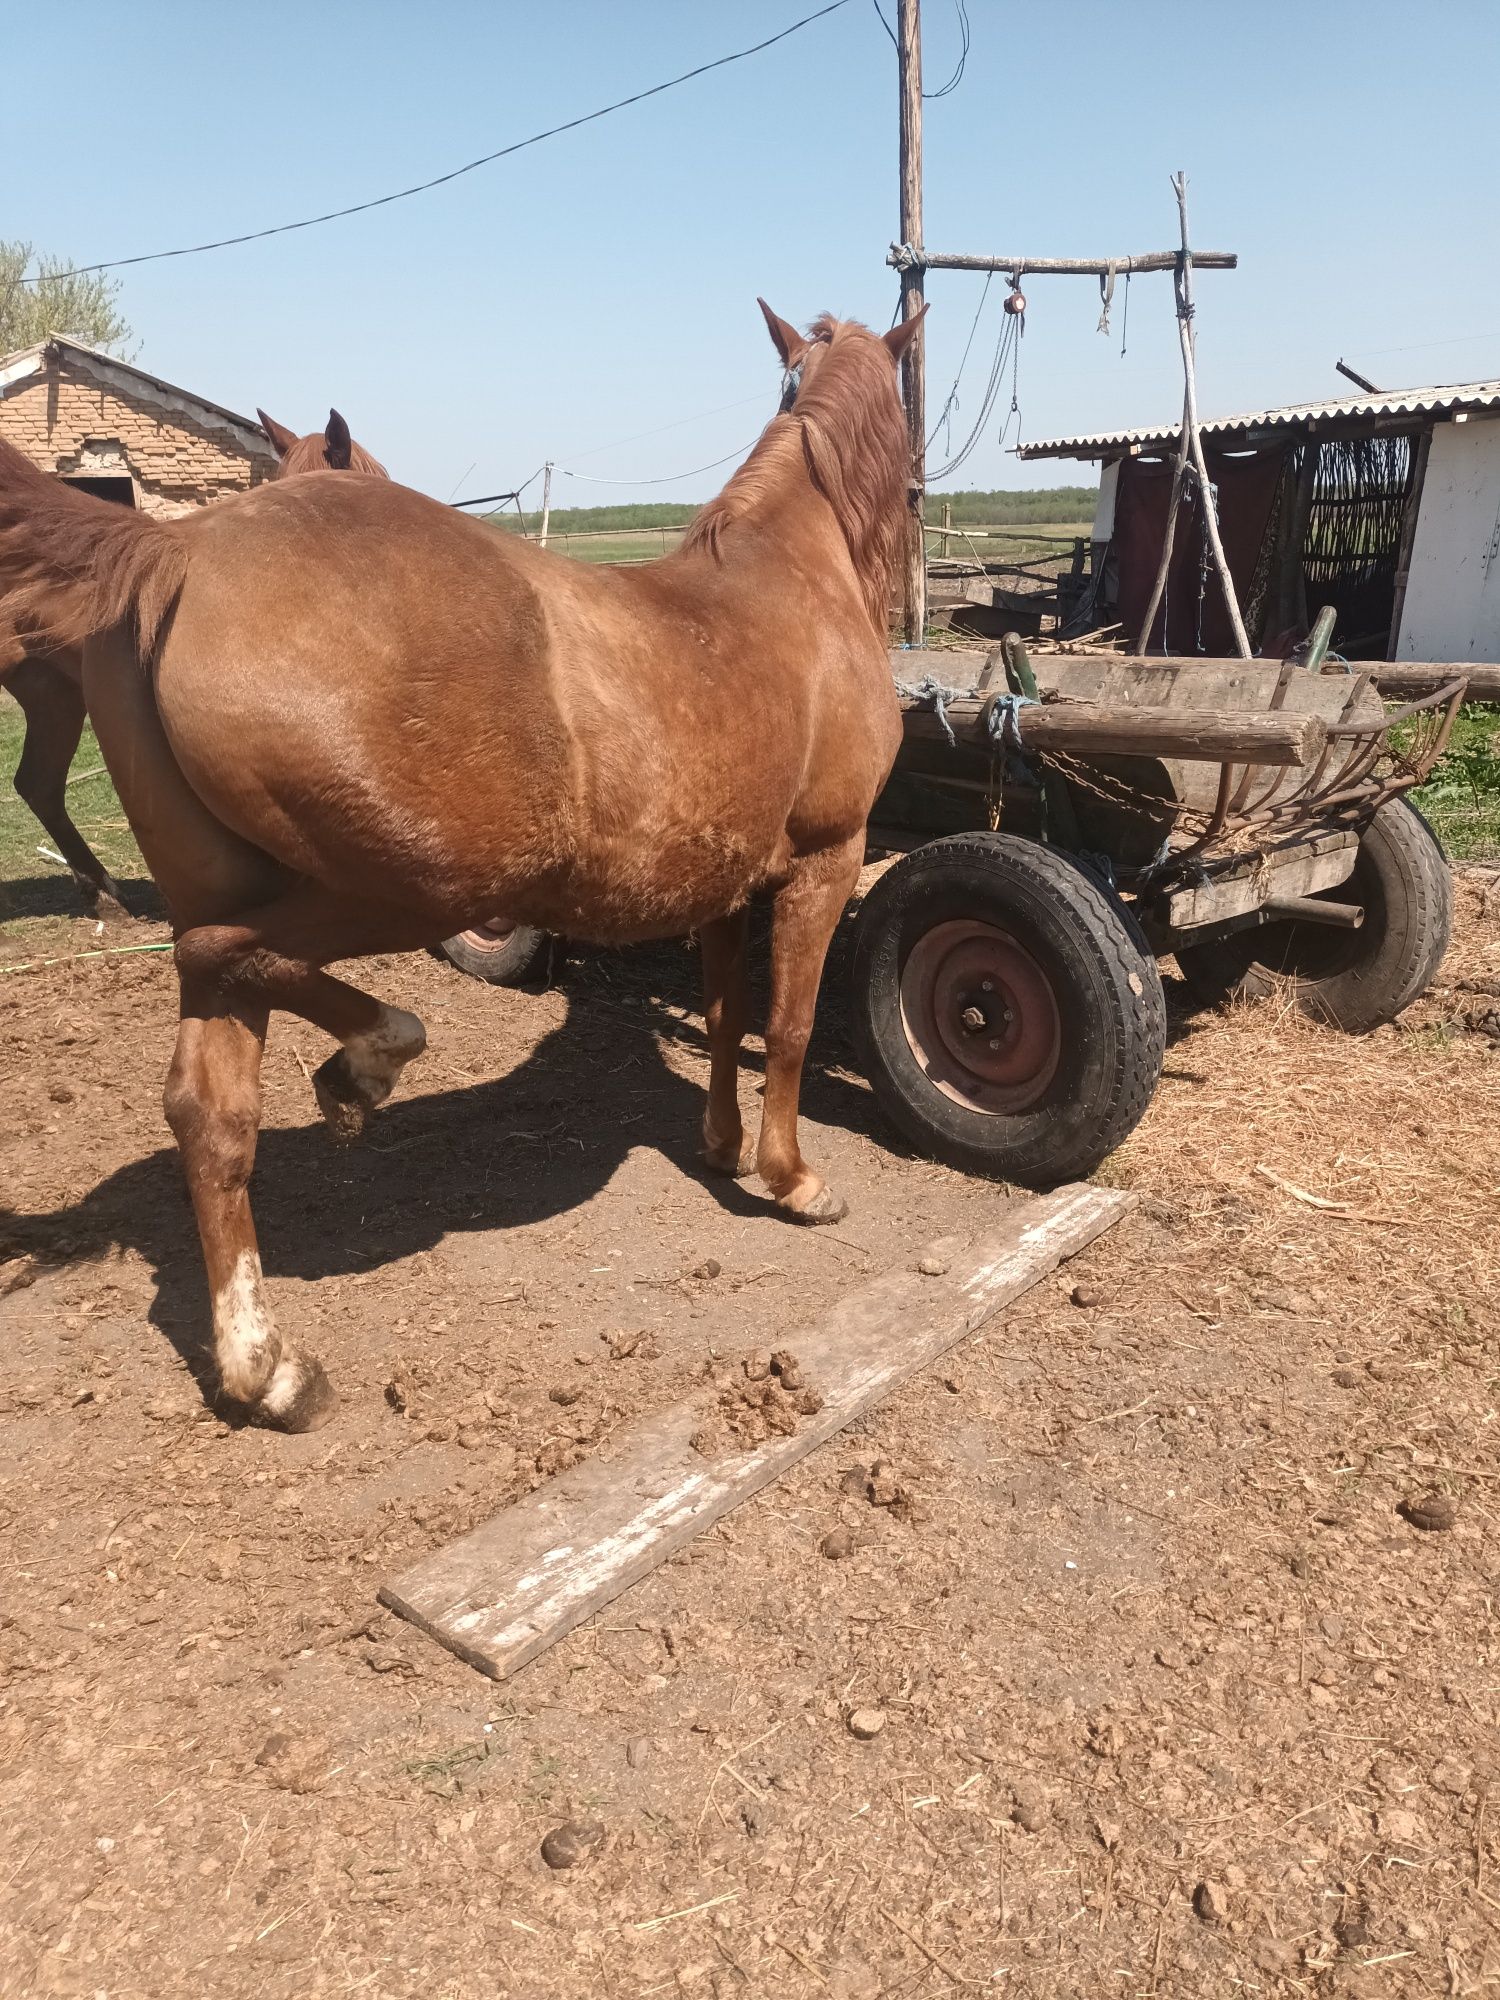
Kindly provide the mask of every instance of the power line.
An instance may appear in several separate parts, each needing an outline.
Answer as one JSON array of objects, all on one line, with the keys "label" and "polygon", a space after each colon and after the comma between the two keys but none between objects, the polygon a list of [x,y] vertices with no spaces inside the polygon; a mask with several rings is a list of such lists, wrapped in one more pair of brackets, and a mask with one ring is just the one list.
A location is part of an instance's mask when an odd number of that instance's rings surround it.
[{"label": "power line", "polygon": [[235,246],[313,227],[373,210],[435,189],[496,161],[666,92],[705,74],[764,51],[848,4],[848,0],[832,0],[826,5],[770,37],[605,106],[508,145],[422,183],[395,192],[300,220],[180,248],[99,262],[22,281],[36,286],[60,278],[80,276]]},{"label": "power line", "polygon": [[566,468],[558,468],[563,476],[595,483],[617,486],[657,485],[677,482],[720,467],[742,456],[751,449],[757,440],[752,440],[745,446],[738,448],[716,461],[675,474],[652,478],[606,478],[572,471]]},{"label": "power line", "polygon": [[[947,96],[957,87],[963,76],[971,45],[971,29],[964,0],[955,0],[960,25],[961,49],[955,70],[945,84],[933,91],[922,91],[922,97],[927,100],[936,100]],[[871,0],[878,17],[894,48],[899,48],[896,36],[885,16],[879,0]]]},{"label": "power line", "polygon": [[577,459],[593,456],[629,443],[653,437],[711,416],[746,407],[752,403],[765,403],[768,392],[761,390],[752,395],[727,404],[687,415],[677,420],[570,455]]},{"label": "power line", "polygon": [[458,509],[479,505],[501,502],[519,501],[520,497],[540,475],[544,468],[539,466],[529,477],[516,488],[505,492],[473,497],[448,503]]}]

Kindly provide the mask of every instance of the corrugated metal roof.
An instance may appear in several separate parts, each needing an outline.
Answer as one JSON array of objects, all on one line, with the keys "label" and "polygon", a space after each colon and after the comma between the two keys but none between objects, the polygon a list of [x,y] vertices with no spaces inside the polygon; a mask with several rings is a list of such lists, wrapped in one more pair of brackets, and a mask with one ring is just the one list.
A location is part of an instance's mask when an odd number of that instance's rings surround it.
[{"label": "corrugated metal roof", "polygon": [[[1500,380],[1437,385],[1257,411],[1202,421],[1201,429],[1205,439],[1226,440],[1240,434],[1296,429],[1310,422],[1500,409]],[[1180,434],[1180,418],[1167,425],[1033,441],[1020,445],[1017,455],[1024,459],[1047,457],[1095,457],[1114,450],[1154,447],[1174,443]]]}]

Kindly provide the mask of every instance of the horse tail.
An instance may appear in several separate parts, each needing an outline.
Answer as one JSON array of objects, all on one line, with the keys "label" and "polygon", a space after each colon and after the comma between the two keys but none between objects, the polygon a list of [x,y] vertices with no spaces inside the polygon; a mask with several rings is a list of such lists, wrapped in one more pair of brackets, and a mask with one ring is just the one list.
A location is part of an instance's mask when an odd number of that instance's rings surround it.
[{"label": "horse tail", "polygon": [[7,658],[17,644],[36,652],[80,647],[88,638],[128,622],[134,626],[140,658],[151,659],[164,622],[177,600],[186,572],[186,550],[175,526],[92,496],[37,468],[17,449],[0,439],[0,658]]}]

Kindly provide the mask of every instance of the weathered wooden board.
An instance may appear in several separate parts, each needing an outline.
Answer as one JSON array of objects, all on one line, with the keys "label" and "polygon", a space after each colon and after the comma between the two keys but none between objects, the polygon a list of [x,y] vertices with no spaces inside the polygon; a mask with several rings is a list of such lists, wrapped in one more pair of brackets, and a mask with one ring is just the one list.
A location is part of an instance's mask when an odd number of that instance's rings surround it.
[{"label": "weathered wooden board", "polygon": [[496,1680],[509,1676],[979,1326],[1119,1219],[1133,1199],[1119,1191],[1078,1184],[1011,1205],[998,1228],[967,1244],[949,1240],[932,1248],[948,1267],[939,1275],[923,1275],[914,1262],[848,1294],[820,1323],[784,1338],[825,1400],[821,1412],[801,1419],[797,1433],[711,1462],[690,1444],[713,1404],[709,1389],[637,1424],[624,1451],[565,1471],[463,1538],[435,1552],[379,1591],[380,1601]]},{"label": "weathered wooden board", "polygon": [[1249,914],[1269,902],[1288,897],[1310,895],[1343,884],[1353,872],[1358,852],[1358,835],[1351,831],[1336,830],[1320,833],[1256,856],[1210,880],[1170,894],[1166,901],[1166,922],[1175,930],[1185,930]]}]

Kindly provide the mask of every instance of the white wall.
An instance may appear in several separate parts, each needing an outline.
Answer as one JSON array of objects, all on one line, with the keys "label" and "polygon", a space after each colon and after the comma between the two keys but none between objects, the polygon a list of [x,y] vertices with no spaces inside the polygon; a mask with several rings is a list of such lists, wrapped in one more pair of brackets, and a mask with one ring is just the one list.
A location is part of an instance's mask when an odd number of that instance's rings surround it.
[{"label": "white wall", "polygon": [[1500,420],[1471,418],[1463,423],[1439,423],[1434,430],[1421,499],[1396,654],[1401,660],[1500,662]]},{"label": "white wall", "polygon": [[1120,460],[1112,460],[1105,464],[1101,471],[1100,486],[1091,538],[1095,542],[1107,542],[1113,537],[1116,499],[1120,465]]}]

